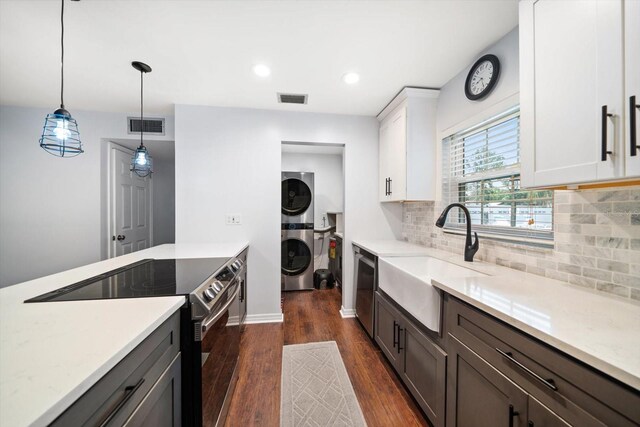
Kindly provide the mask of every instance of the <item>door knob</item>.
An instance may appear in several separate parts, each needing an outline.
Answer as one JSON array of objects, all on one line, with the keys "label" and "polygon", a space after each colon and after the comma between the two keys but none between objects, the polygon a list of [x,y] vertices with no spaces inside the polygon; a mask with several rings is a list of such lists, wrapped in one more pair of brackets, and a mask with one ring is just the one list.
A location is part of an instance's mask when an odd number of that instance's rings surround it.
[{"label": "door knob", "polygon": [[122,241],[125,240],[125,235],[118,235],[117,238],[118,241]]}]

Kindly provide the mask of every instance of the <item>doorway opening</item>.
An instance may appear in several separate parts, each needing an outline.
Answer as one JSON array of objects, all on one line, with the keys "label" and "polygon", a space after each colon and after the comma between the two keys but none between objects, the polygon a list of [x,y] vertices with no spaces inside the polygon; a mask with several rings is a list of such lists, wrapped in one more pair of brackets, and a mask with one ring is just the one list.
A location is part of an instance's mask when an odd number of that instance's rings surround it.
[{"label": "doorway opening", "polygon": [[107,251],[108,258],[122,255],[166,243],[175,243],[175,145],[173,141],[147,141],[149,151],[153,159],[153,174],[143,178],[130,171],[130,164],[133,154],[139,143],[139,139],[110,139],[108,143],[108,157],[107,186],[108,190]]},{"label": "doorway opening", "polygon": [[[314,273],[322,268],[324,277],[329,273],[330,279],[324,283],[342,287],[342,244],[344,229],[344,144],[292,142],[283,141],[281,147],[281,289],[285,291],[314,289]],[[305,270],[292,268],[305,265]]]}]

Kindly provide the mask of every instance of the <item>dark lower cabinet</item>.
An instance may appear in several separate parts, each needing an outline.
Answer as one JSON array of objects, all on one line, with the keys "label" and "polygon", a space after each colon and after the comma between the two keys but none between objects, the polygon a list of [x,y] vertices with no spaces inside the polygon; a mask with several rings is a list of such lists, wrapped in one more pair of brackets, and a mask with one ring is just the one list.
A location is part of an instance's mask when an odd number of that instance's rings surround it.
[{"label": "dark lower cabinet", "polygon": [[393,306],[382,293],[376,291],[375,302],[375,325],[374,332],[375,340],[410,392],[428,417],[434,427],[444,427],[447,355],[437,344],[419,330],[414,323]]},{"label": "dark lower cabinet", "polygon": [[454,338],[450,340],[449,353],[449,366],[447,420],[447,426],[472,427],[527,427],[527,393]]},{"label": "dark lower cabinet", "polygon": [[570,424],[568,423],[533,397],[529,396],[528,415],[529,421],[527,427],[570,427]]},{"label": "dark lower cabinet", "polygon": [[181,355],[180,352],[159,379],[124,425],[127,427],[176,427],[181,426]]}]

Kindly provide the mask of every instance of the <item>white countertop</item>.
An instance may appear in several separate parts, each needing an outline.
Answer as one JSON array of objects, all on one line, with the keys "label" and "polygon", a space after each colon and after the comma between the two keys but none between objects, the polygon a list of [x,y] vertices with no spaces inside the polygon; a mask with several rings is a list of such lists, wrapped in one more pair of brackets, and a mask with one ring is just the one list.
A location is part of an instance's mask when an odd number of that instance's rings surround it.
[{"label": "white countertop", "polygon": [[360,247],[377,256],[400,256],[423,255],[428,253],[429,248],[406,242],[397,240],[363,240],[358,239],[352,240],[352,244]]},{"label": "white countertop", "polygon": [[[640,390],[640,305],[631,301],[590,290],[559,281],[483,262],[466,263],[463,259],[463,254],[455,254],[425,247],[426,255],[479,271],[490,276],[466,277],[431,277],[432,285],[472,305],[546,343],[635,388]],[[407,272],[418,276],[420,272]]]},{"label": "white countertop", "polygon": [[184,296],[105,300],[58,302],[23,304],[24,300],[146,258],[166,259],[175,258],[233,257],[249,245],[242,243],[189,245],[163,245],[0,289],[0,426],[43,426],[49,424],[185,303]]}]

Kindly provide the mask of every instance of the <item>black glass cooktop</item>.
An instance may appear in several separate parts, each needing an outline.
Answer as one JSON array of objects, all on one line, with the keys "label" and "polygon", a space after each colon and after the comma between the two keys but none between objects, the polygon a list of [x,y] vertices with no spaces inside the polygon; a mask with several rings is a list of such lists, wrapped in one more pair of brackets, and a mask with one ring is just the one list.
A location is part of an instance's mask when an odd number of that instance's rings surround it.
[{"label": "black glass cooktop", "polygon": [[202,258],[198,259],[165,259],[161,260],[149,259],[140,261],[44,294],[25,301],[26,303],[37,302],[86,300],[164,296],[187,295],[194,290],[213,274],[219,274],[222,281],[225,275],[225,270],[219,271],[230,258]]}]

